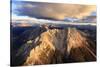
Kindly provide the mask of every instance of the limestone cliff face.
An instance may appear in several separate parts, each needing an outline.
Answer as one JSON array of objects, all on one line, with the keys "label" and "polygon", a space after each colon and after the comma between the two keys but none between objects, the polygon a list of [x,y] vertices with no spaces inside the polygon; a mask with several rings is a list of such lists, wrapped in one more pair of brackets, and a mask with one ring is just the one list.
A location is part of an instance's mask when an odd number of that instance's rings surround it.
[{"label": "limestone cliff face", "polygon": [[[24,34],[24,36],[26,32],[28,34],[26,38],[23,39],[26,39],[25,44],[22,45],[15,55],[15,59],[13,59],[18,61],[13,61],[18,63],[20,63],[16,65],[32,65],[49,64],[54,64],[63,63],[76,62],[91,61],[95,61],[96,59],[96,46],[95,42],[91,39],[89,37],[87,34],[81,31],[74,28],[62,29],[48,29],[44,31],[42,31],[43,29],[41,28],[39,29],[34,30],[36,29],[33,30],[35,31],[29,30],[31,31],[26,31]],[[38,31],[38,33],[35,32]],[[22,36],[21,37],[23,40]],[[35,36],[36,35],[38,36]]]}]

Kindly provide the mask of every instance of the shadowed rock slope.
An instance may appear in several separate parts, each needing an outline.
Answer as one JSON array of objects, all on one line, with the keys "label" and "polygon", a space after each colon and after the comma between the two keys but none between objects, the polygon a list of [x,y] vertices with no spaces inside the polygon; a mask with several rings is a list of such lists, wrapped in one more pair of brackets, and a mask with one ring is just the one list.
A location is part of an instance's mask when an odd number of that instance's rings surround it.
[{"label": "shadowed rock slope", "polygon": [[[16,53],[14,59],[13,58],[13,63],[18,63],[16,64],[12,64],[15,65],[31,65],[48,64],[55,64],[62,63],[79,62],[92,61],[96,61],[96,45],[94,41],[95,40],[93,40],[89,38],[90,36],[83,32],[74,28],[70,28],[66,29],[50,29],[46,30],[40,34],[37,35],[39,36],[36,36],[33,34],[36,33],[36,31],[34,32],[32,30],[30,31],[34,33],[30,35],[32,36],[31,37],[33,38],[30,39],[28,39],[24,42],[26,43],[22,45]],[[27,31],[25,32],[30,34],[30,32],[28,31]],[[39,31],[38,33],[40,33]],[[15,60],[17,61],[14,61]]]}]

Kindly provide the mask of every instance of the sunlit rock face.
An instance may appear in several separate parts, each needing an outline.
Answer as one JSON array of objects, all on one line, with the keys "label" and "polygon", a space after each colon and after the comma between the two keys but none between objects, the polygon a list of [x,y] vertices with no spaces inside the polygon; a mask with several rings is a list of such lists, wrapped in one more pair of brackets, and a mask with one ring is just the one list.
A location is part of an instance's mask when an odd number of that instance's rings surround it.
[{"label": "sunlit rock face", "polygon": [[96,47],[94,42],[90,39],[88,37],[86,34],[78,30],[74,29],[69,29],[68,32],[67,45],[68,43],[67,48],[68,53],[69,51],[69,55],[70,59],[71,59],[77,62],[78,60],[78,62],[81,61],[89,61],[94,60],[95,62],[96,58],[95,60],[96,56],[96,53],[95,48],[96,50],[95,46]]},{"label": "sunlit rock face", "polygon": [[[36,47],[32,49],[29,56],[24,64],[25,65],[41,64],[45,64],[56,63],[62,63],[63,62],[62,58],[63,60],[62,56],[63,58],[66,46],[66,45],[65,41],[66,43],[67,30],[62,30],[54,29],[52,30],[48,30],[48,31],[41,34],[39,39],[37,43],[38,43]],[[35,43],[37,41],[36,39]]]}]

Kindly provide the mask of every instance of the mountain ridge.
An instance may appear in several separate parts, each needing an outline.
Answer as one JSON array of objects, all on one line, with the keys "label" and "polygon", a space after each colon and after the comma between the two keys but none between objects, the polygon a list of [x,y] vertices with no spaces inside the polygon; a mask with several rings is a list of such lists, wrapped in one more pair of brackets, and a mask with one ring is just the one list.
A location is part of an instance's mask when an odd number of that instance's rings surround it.
[{"label": "mountain ridge", "polygon": [[[91,39],[87,37],[89,36],[85,33],[81,31],[74,28],[62,29],[45,29],[44,27],[42,28],[32,29],[35,31],[33,32],[31,28],[30,32],[26,30],[25,34],[27,33],[30,35],[27,37],[23,39],[27,39],[26,40],[23,45],[19,48],[15,56],[15,59],[12,58],[15,63],[14,65],[31,65],[48,64],[63,63],[76,62],[91,61],[95,61],[96,59],[96,45],[94,41]],[[21,38],[25,36],[24,34]],[[32,31],[33,33],[33,34],[31,33]],[[36,32],[37,36],[35,34]],[[17,61],[14,61],[15,60]]]}]

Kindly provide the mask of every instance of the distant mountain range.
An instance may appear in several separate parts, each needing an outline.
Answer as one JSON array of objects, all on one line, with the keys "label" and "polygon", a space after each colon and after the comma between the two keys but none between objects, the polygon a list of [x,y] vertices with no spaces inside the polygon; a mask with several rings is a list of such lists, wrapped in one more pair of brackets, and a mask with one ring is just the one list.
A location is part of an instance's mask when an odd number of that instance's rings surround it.
[{"label": "distant mountain range", "polygon": [[81,20],[81,21],[85,22],[89,22],[87,23],[91,22],[95,22],[96,24],[97,18],[96,20],[96,16],[88,16],[82,19]]},{"label": "distant mountain range", "polygon": [[[19,19],[15,18],[17,19],[12,19],[11,23],[12,23],[13,26],[32,26],[35,22],[36,25],[36,23],[40,23],[41,24],[45,22],[46,23],[61,23],[59,22],[63,23],[67,23],[70,22],[68,23],[74,22],[72,23],[76,22],[80,23],[81,22],[86,23],[84,22],[89,23],[97,22],[96,21],[96,12],[92,12],[94,13],[91,13],[91,15],[84,17],[82,19],[70,17],[66,17],[65,19],[60,21],[59,19],[59,21],[57,20],[44,19],[30,18],[17,18]],[[20,25],[20,24],[21,24],[22,25]]]}]

